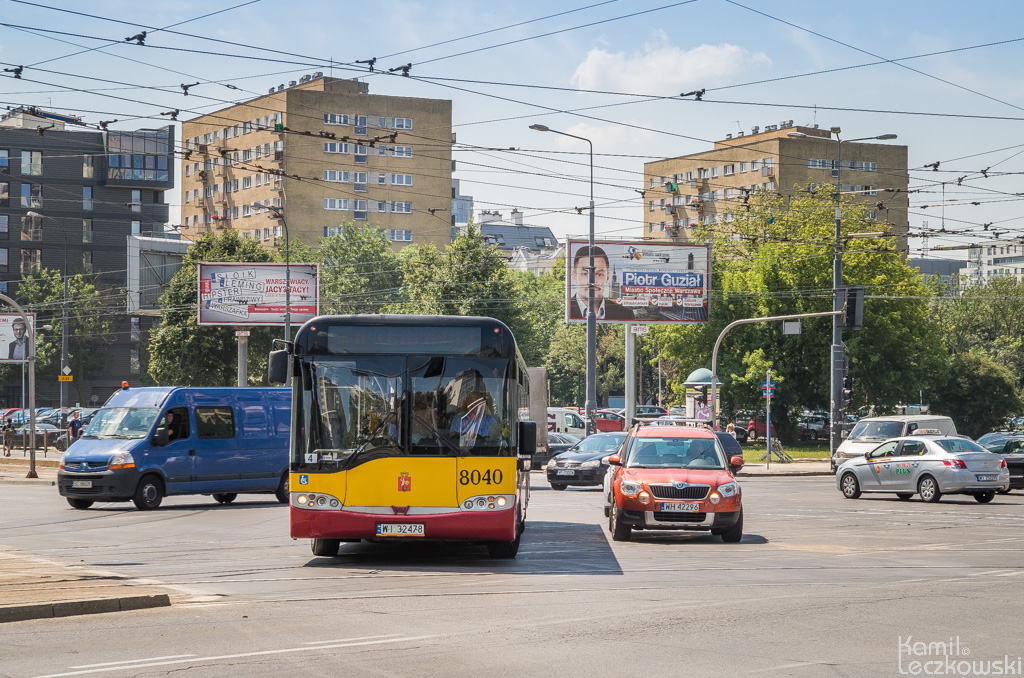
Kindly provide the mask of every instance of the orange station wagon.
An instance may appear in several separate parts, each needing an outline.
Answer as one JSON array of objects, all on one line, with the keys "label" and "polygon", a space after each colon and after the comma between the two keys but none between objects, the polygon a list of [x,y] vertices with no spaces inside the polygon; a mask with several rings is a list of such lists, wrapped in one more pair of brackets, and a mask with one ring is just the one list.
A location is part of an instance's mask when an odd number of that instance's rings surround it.
[{"label": "orange station wagon", "polygon": [[608,463],[613,466],[606,496],[609,529],[615,541],[628,541],[633,530],[703,530],[722,537],[725,542],[738,542],[742,539],[743,521],[740,487],[733,475],[744,463],[739,455],[728,459],[715,434],[709,429],[684,426],[637,427],[632,429],[622,448],[624,454],[609,456]]}]

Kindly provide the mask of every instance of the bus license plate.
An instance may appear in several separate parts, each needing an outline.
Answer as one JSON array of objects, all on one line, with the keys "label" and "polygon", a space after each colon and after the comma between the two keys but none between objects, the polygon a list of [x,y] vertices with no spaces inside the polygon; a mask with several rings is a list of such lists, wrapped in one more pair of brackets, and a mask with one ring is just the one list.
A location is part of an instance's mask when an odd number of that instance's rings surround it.
[{"label": "bus license plate", "polygon": [[678,503],[662,502],[660,510],[666,512],[700,512],[700,503]]},{"label": "bus license plate", "polygon": [[398,524],[380,523],[376,524],[376,534],[379,536],[403,536],[420,537],[425,536],[425,524],[396,523]]},{"label": "bus license plate", "polygon": [[92,488],[93,485],[92,480],[73,480],[71,484],[72,488]]}]

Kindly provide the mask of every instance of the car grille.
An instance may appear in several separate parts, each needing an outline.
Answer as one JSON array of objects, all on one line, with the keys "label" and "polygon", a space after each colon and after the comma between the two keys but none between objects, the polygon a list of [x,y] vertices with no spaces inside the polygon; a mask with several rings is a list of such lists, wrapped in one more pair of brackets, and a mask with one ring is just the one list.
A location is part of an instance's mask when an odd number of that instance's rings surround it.
[{"label": "car grille", "polygon": [[655,498],[662,499],[696,499],[701,500],[706,498],[710,490],[710,486],[706,485],[691,485],[681,488],[677,488],[672,485],[666,484],[651,484],[649,486],[651,493]]},{"label": "car grille", "polygon": [[108,464],[99,462],[66,462],[64,466],[66,471],[75,471],[96,472],[106,470]]},{"label": "car grille", "polygon": [[580,466],[582,462],[576,461],[556,460],[556,468],[576,468]]},{"label": "car grille", "polygon": [[654,519],[659,522],[690,522],[697,523],[704,522],[706,518],[706,513],[672,512],[653,512]]}]

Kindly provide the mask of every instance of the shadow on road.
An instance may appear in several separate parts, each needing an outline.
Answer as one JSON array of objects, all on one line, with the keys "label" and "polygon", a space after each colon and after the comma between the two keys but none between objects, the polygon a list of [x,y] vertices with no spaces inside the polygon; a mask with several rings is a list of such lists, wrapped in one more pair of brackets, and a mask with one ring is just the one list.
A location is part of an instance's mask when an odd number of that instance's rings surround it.
[{"label": "shadow on road", "polygon": [[528,521],[517,558],[508,560],[494,559],[488,556],[484,544],[468,542],[359,542],[343,543],[336,558],[313,558],[304,566],[314,568],[353,567],[378,569],[422,571],[428,569],[445,572],[523,574],[548,574],[564,572],[579,575],[614,575],[623,573],[608,541],[606,533],[600,526],[557,521]]}]

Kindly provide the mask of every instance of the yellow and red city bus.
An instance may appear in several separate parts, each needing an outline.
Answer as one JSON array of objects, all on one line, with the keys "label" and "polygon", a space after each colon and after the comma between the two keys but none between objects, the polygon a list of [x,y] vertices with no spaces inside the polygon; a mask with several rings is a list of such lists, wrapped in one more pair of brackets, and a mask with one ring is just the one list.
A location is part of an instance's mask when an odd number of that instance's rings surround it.
[{"label": "yellow and red city bus", "polygon": [[292,538],[311,538],[314,555],[337,556],[341,541],[416,539],[484,542],[492,556],[510,558],[517,554],[528,502],[530,459],[536,448],[536,426],[529,419],[529,381],[525,364],[509,328],[495,319],[457,316],[355,315],[317,317],[303,324],[286,350],[271,352],[271,382],[282,381],[290,359],[293,367],[290,463],[290,522]]}]

